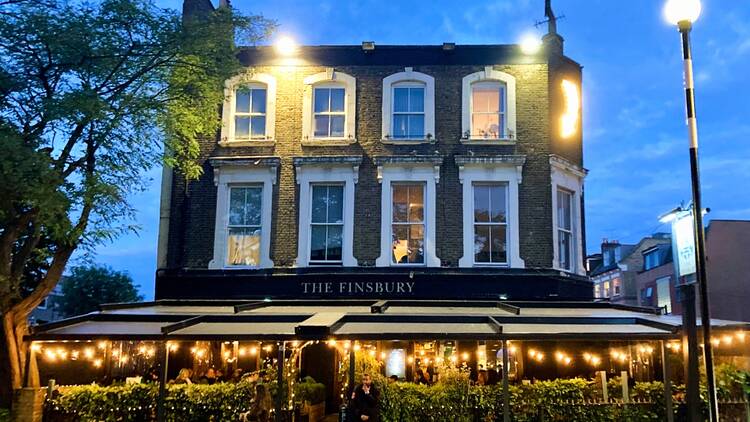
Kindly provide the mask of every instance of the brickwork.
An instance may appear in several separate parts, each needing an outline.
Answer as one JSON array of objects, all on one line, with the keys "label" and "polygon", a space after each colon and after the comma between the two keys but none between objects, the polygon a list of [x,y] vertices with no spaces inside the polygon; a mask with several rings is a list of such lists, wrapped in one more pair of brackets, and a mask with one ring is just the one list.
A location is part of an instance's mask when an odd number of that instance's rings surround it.
[{"label": "brickwork", "polygon": [[[336,66],[335,70],[356,77],[356,144],[344,146],[301,146],[304,77],[326,70],[324,66],[299,66],[291,69],[267,66],[253,68],[258,72],[269,73],[277,78],[276,141],[273,146],[239,147],[220,147],[215,139],[206,139],[201,143],[203,160],[210,156],[279,156],[281,160],[277,183],[274,189],[271,258],[278,267],[293,266],[297,251],[299,189],[296,184],[293,157],[321,155],[363,155],[355,197],[354,255],[361,266],[373,266],[380,251],[380,187],[372,157],[379,155],[439,154],[444,157],[437,189],[436,222],[437,226],[436,251],[444,266],[456,267],[462,254],[462,192],[457,167],[452,157],[458,155],[525,154],[526,158],[519,194],[520,211],[520,250],[527,267],[550,267],[552,263],[552,221],[549,153],[557,152],[581,166],[580,138],[570,141],[578,144],[562,151],[552,143],[550,117],[553,113],[551,96],[555,96],[547,64],[495,65],[498,70],[514,75],[517,82],[517,145],[469,145],[461,143],[461,99],[462,79],[465,75],[482,70],[484,66],[449,65],[413,66],[413,70],[433,76],[435,80],[436,142],[431,144],[395,145],[381,143],[382,81],[384,77],[404,70],[404,66]],[[185,181],[178,175],[174,177],[168,255],[170,268],[206,268],[212,258],[216,204],[216,189],[211,166],[206,161],[204,175],[185,189]],[[564,71],[570,72],[569,63]]]}]

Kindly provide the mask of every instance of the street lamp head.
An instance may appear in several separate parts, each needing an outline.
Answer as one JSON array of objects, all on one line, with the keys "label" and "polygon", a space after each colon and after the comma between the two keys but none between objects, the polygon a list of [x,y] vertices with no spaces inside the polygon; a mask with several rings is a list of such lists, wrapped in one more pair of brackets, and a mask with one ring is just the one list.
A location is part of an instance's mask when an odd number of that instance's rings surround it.
[{"label": "street lamp head", "polygon": [[538,36],[530,33],[524,35],[521,39],[520,43],[520,47],[523,53],[527,55],[533,55],[539,52],[541,48],[542,43]]},{"label": "street lamp head", "polygon": [[664,7],[664,18],[670,23],[675,25],[686,24],[693,24],[698,18],[701,11],[701,4],[700,0],[667,0]]}]

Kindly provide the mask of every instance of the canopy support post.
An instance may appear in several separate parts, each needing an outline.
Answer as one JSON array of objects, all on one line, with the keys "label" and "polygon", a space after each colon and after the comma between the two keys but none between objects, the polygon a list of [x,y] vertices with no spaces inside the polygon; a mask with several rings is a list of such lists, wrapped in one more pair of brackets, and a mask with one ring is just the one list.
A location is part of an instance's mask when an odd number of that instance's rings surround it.
[{"label": "canopy support post", "polygon": [[356,365],[355,358],[355,353],[353,345],[349,348],[349,363],[348,384],[347,395],[346,400],[350,399],[355,387],[355,363]]},{"label": "canopy support post", "polygon": [[162,422],[166,420],[165,402],[166,392],[166,385],[168,381],[168,370],[169,348],[166,341],[164,340],[158,343],[158,358],[161,363],[158,368],[159,382],[157,402],[157,421]]},{"label": "canopy support post", "polygon": [[503,398],[503,422],[510,422],[510,415],[509,392],[509,367],[508,344],[507,340],[502,340],[502,358],[503,370],[502,372],[503,376],[502,380]]},{"label": "canopy support post", "polygon": [[671,371],[669,361],[669,356],[665,347],[665,341],[661,339],[660,344],[662,363],[663,377],[666,420],[668,422],[673,422],[674,420],[672,397],[671,381],[670,377]]},{"label": "canopy support post", "polygon": [[275,406],[275,421],[280,422],[283,420],[282,413],[283,399],[282,395],[283,389],[284,363],[285,351],[285,342],[281,341],[278,348],[277,365],[277,394]]}]

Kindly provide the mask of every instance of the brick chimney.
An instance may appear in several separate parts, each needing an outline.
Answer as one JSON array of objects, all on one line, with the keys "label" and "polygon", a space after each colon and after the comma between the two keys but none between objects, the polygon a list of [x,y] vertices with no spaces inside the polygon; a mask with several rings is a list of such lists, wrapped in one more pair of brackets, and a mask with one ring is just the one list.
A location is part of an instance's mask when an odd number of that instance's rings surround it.
[{"label": "brick chimney", "polygon": [[183,2],[182,17],[184,21],[203,15],[214,10],[214,7],[210,0],[184,0]]},{"label": "brick chimney", "polygon": [[551,5],[551,0],[545,0],[545,15],[548,26],[548,33],[542,37],[543,42],[547,51],[557,55],[563,55],[563,46],[564,38],[557,33],[557,18],[555,15]]}]

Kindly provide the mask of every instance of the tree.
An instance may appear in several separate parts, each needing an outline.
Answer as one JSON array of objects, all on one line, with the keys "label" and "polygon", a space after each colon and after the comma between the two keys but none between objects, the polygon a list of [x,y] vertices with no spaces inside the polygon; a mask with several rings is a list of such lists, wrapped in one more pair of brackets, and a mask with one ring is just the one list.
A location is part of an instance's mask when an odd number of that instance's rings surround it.
[{"label": "tree", "polygon": [[10,388],[19,388],[27,378],[31,385],[39,384],[33,370],[25,375],[27,316],[56,285],[74,250],[87,252],[127,231],[138,230],[132,223],[133,210],[127,200],[128,196],[149,184],[142,174],[163,159],[189,180],[200,176],[198,137],[215,135],[220,125],[219,113],[224,81],[240,70],[235,42],[252,43],[268,36],[275,23],[258,16],[243,16],[226,7],[183,21],[176,11],[156,7],[150,0],[104,0],[90,3],[82,0],[10,0],[0,2],[0,207],[0,310]]},{"label": "tree", "polygon": [[144,299],[138,294],[137,287],[128,273],[114,270],[108,266],[76,266],[71,269],[71,274],[62,280],[62,296],[58,301],[59,310],[64,317],[70,317],[87,313],[98,310],[99,305],[106,303],[138,302]]}]

